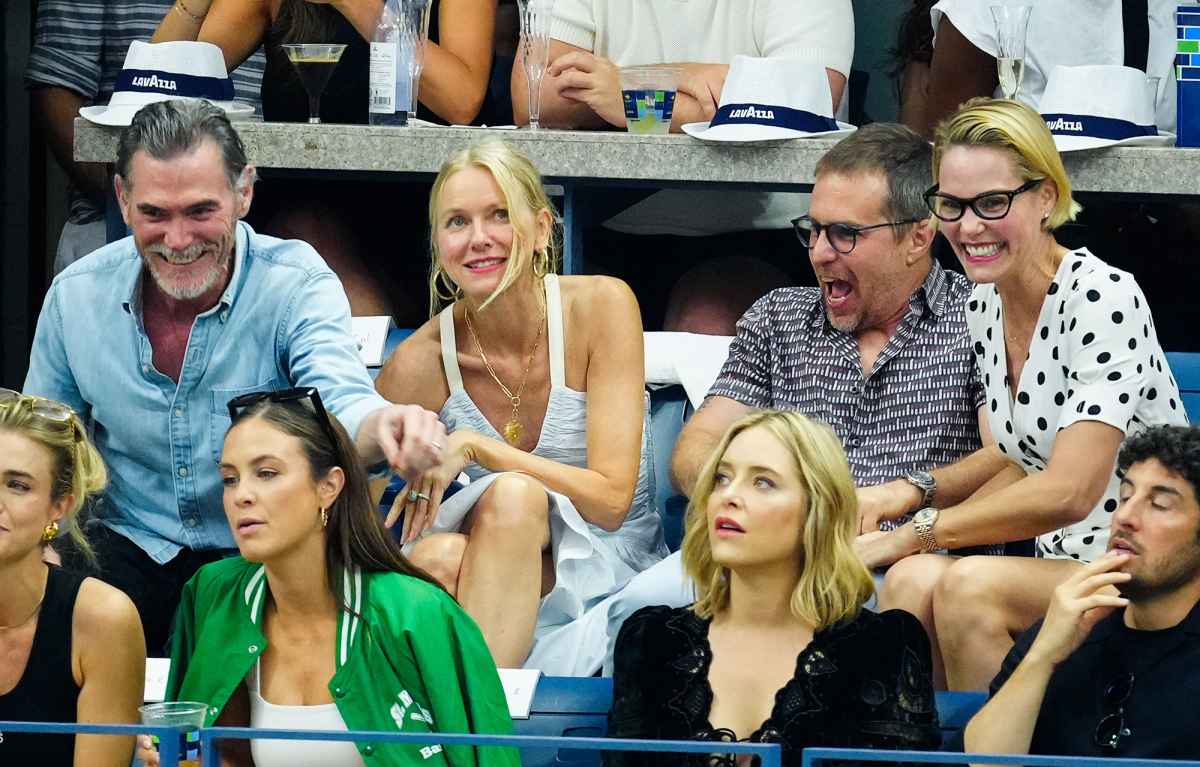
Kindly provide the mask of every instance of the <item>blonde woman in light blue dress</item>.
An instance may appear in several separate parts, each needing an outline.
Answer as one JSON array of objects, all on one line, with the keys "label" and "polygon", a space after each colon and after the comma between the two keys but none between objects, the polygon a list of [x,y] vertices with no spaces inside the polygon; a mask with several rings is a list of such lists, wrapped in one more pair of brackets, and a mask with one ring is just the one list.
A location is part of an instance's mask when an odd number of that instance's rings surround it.
[{"label": "blonde woman in light blue dress", "polygon": [[[398,498],[387,521],[393,525],[403,512],[401,536],[413,561],[436,576],[478,622],[499,667],[535,666],[549,673],[591,673],[604,649],[586,646],[581,615],[666,554],[659,517],[654,509],[641,322],[637,301],[626,284],[610,277],[556,275],[556,216],[533,164],[505,143],[489,140],[453,156],[443,167],[431,191],[431,304],[437,313],[395,350],[376,382],[380,392],[391,400],[421,404],[439,413],[450,432],[441,467],[412,481]],[[464,470],[471,482],[441,503],[445,487]]]}]

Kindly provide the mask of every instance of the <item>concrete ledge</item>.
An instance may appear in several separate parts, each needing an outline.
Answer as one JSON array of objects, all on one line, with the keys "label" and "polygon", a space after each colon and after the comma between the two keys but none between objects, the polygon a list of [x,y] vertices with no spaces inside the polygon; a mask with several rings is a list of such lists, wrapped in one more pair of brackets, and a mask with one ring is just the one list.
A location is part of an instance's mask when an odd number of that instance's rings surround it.
[{"label": "concrete ledge", "polygon": [[[811,185],[817,160],[836,142],[826,139],[800,140],[743,146],[708,144],[684,135],[636,136],[624,133],[476,129],[437,127],[392,128],[327,124],[317,125],[249,121],[236,124],[253,162],[262,167],[304,170],[434,174],[448,155],[487,135],[506,139],[531,156],[544,176],[566,180],[650,183],[670,186],[703,183],[772,187]],[[1076,191],[1142,194],[1200,195],[1200,149],[1123,147],[1064,154]],[[87,162],[114,162],[119,129],[102,127],[76,118],[74,159]]]}]

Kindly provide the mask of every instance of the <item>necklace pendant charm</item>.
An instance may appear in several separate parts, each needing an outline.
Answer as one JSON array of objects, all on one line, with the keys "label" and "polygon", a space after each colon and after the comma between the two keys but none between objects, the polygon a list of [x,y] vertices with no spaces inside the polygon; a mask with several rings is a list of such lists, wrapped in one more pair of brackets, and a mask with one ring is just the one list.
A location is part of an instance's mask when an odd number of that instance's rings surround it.
[{"label": "necklace pendant charm", "polygon": [[505,439],[509,444],[516,445],[522,435],[523,430],[520,422],[513,418],[506,423],[503,429],[503,435]]}]

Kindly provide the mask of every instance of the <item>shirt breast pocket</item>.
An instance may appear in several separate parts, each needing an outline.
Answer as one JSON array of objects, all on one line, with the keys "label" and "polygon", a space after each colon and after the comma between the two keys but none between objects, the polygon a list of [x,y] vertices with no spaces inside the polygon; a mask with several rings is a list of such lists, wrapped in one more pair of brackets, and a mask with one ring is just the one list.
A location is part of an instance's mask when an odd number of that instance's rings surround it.
[{"label": "shirt breast pocket", "polygon": [[228,408],[228,403],[233,399],[245,394],[264,391],[268,391],[280,388],[275,380],[271,379],[259,384],[240,387],[215,387],[211,389],[211,405],[210,409],[211,439],[214,460],[219,464],[221,457],[225,436],[231,425],[231,419]]}]

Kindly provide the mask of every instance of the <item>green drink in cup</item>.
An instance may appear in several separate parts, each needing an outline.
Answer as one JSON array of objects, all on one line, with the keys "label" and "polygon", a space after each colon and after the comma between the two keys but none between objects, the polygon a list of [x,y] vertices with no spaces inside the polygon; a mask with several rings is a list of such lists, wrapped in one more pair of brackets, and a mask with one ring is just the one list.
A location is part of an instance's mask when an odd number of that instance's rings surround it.
[{"label": "green drink in cup", "polygon": [[635,134],[665,134],[669,132],[681,68],[667,65],[650,65],[622,68],[619,73],[628,132]]},{"label": "green drink in cup", "polygon": [[[207,704],[200,702],[179,701],[147,704],[139,707],[142,724],[154,726],[167,726],[180,728],[180,767],[200,767],[201,761],[198,729],[204,726]],[[153,744],[158,745],[158,740],[155,736]]]}]

